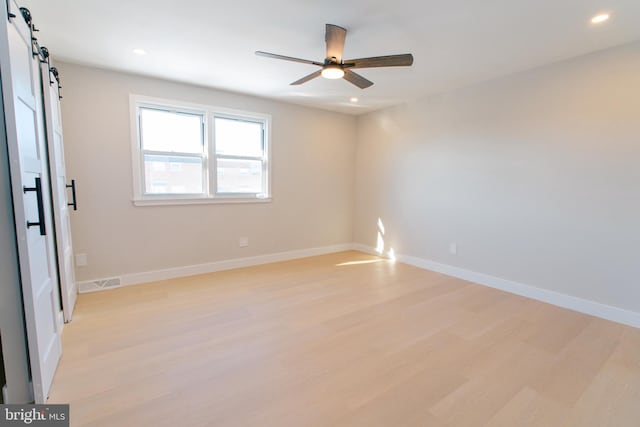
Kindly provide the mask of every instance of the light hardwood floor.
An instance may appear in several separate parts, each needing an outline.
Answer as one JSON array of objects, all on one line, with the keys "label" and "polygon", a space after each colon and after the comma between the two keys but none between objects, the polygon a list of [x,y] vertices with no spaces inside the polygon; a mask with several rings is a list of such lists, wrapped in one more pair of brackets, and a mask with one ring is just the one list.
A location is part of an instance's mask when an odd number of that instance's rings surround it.
[{"label": "light hardwood floor", "polygon": [[628,327],[358,252],[343,253],[80,295],[73,323],[66,325],[63,336],[63,357],[55,377],[49,403],[71,403],[71,424],[75,426],[445,426],[587,426],[636,427],[640,425],[640,330]]}]

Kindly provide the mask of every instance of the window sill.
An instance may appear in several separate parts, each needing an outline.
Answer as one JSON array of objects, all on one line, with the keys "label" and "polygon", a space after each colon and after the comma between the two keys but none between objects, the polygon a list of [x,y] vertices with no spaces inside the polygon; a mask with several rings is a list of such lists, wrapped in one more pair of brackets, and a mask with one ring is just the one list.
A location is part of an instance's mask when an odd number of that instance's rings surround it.
[{"label": "window sill", "polygon": [[189,205],[212,204],[236,204],[259,203],[269,203],[272,201],[272,197],[264,198],[234,198],[231,197],[227,198],[157,198],[133,199],[132,201],[135,206],[156,206],[179,205]]}]

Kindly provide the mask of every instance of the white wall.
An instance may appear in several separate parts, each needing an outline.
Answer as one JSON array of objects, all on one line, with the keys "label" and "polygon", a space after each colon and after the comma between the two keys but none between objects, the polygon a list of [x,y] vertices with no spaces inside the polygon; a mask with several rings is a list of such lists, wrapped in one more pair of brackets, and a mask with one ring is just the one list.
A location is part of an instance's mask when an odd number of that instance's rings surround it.
[{"label": "white wall", "polygon": [[[360,244],[375,246],[378,217],[384,222],[386,248],[392,247],[395,252],[470,270],[640,313],[640,42],[604,51],[358,118],[354,223],[354,239]],[[449,243],[458,244],[458,255],[449,254]]]},{"label": "white wall", "polygon": [[[79,211],[72,213],[72,233],[75,253],[87,253],[89,266],[77,268],[77,278],[82,281],[287,251],[350,243],[352,238],[353,174],[356,122],[354,117],[251,97],[166,81],[64,63],[59,65],[62,82],[64,135],[68,177],[77,179]],[[129,100],[129,93],[244,110],[272,115],[272,185],[273,203],[243,204],[135,207],[132,203]],[[242,236],[249,237],[249,248],[238,248],[238,238]]]}]

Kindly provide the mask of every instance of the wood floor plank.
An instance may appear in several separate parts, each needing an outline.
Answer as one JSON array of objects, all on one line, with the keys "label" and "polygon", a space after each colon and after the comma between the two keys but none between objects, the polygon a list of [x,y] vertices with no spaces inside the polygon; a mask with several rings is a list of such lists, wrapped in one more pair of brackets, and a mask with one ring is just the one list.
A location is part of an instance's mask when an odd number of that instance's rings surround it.
[{"label": "wood floor plank", "polygon": [[359,252],[340,253],[80,295],[73,322],[64,327],[63,356],[52,387],[49,403],[71,403],[71,426],[402,426],[636,426],[640,415],[640,331],[592,317]]},{"label": "wood floor plank", "polygon": [[542,427],[563,426],[567,425],[568,408],[552,400],[545,398],[529,387],[525,387],[519,392],[490,419],[486,426],[489,427]]}]

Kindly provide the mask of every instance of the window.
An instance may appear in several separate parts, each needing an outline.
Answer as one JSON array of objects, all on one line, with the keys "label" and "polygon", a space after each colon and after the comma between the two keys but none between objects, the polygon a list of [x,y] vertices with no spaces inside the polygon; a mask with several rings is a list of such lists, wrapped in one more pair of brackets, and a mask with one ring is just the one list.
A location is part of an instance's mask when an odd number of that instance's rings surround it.
[{"label": "window", "polygon": [[264,178],[263,168],[264,150],[264,124],[261,122],[229,117],[214,116],[214,134],[217,176],[217,194],[240,194],[244,193],[255,194],[262,192]]},{"label": "window", "polygon": [[138,115],[139,119],[139,139],[144,167],[144,195],[163,194],[192,194],[199,195],[203,194],[205,188],[206,166],[206,146],[204,138],[204,128],[205,118],[203,114],[180,111],[173,111],[148,107],[140,107]]},{"label": "window", "polygon": [[268,141],[270,117],[259,114],[226,110],[214,107],[189,105],[171,101],[158,100],[132,95],[131,99],[132,121],[132,149],[134,168],[134,202],[139,205],[158,204],[269,201],[269,158]]}]

